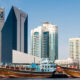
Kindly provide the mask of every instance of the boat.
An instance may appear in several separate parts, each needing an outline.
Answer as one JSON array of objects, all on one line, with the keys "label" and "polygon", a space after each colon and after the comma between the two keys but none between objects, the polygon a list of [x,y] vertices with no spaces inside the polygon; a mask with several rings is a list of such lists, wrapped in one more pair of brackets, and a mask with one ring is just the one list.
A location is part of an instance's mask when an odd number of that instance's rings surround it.
[{"label": "boat", "polygon": [[66,74],[71,77],[80,78],[80,69],[67,67],[61,67],[62,70],[64,74]]},{"label": "boat", "polygon": [[0,70],[0,76],[2,76],[7,77],[5,76],[16,78],[48,78],[52,77],[53,72],[27,72],[21,71],[17,71],[11,70],[4,69]]},{"label": "boat", "polygon": [[[11,66],[2,67],[0,68],[0,76],[4,78],[5,77],[5,78],[11,78],[12,77],[12,78],[51,78],[54,74],[56,72],[56,65],[55,65],[50,61],[48,59],[45,60],[45,59],[41,62],[40,67],[36,66],[34,63],[32,66],[30,66],[25,69],[25,68],[23,68],[21,69],[21,68],[19,69],[19,67],[11,67]],[[33,65],[35,65],[35,67]],[[39,70],[41,70],[39,71]],[[43,66],[44,65],[44,66]],[[36,67],[37,67],[37,68]],[[39,68],[40,68],[40,69]]]},{"label": "boat", "polygon": [[52,76],[55,72],[42,72],[28,71],[23,71],[25,70],[22,71],[18,70],[14,70],[8,69],[4,68],[6,69],[0,69],[0,74],[1,78],[3,76],[6,78],[7,77],[20,78],[51,78]]}]

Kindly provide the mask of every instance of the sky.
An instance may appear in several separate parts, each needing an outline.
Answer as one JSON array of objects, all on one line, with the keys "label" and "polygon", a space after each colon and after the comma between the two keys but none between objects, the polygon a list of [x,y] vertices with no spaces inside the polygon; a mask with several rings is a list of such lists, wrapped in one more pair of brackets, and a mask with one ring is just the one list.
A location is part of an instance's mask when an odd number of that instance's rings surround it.
[{"label": "sky", "polygon": [[17,7],[18,8],[19,8],[25,12],[27,15],[28,13],[28,53],[30,53],[30,46],[31,48],[30,39],[31,38],[30,33],[31,29],[33,29],[37,27],[37,26],[41,26],[42,24],[41,22],[45,21],[49,21],[49,22],[58,26],[58,39],[59,45],[58,43],[59,48],[58,46],[59,50],[58,48],[59,52],[58,50],[59,54],[59,59],[67,59],[69,56],[69,38],[78,37],[80,37],[80,0],[0,0],[0,7],[4,7],[5,9],[5,19],[6,19],[10,10],[12,6],[12,5]]}]

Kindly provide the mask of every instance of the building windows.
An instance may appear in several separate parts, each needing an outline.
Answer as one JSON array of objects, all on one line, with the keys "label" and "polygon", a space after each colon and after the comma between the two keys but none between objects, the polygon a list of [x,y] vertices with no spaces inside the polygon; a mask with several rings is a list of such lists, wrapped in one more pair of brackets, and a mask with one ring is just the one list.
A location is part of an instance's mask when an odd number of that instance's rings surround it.
[{"label": "building windows", "polygon": [[40,27],[36,28],[31,31],[32,39],[31,37],[32,41],[32,53],[33,55],[33,50],[35,55],[37,56],[35,51],[37,51],[35,50],[34,49],[34,46],[36,50],[37,49],[38,54],[37,52],[37,54],[42,58],[49,58],[53,60],[57,59],[58,57],[58,33],[56,36],[57,31],[57,27],[55,25],[51,24],[49,26],[49,24],[44,26],[44,23],[42,27]]},{"label": "building windows", "polygon": [[74,59],[78,59],[79,57],[80,49],[79,51],[80,47],[80,39],[78,38],[74,38],[70,40],[70,57]]}]

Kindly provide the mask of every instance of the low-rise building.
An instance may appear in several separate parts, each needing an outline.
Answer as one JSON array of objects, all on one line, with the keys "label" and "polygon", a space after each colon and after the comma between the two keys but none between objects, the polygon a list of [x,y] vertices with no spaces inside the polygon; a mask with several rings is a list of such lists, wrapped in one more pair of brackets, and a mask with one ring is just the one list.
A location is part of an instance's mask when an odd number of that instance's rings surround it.
[{"label": "low-rise building", "polygon": [[55,60],[55,63],[60,66],[78,66],[79,64],[79,60],[74,59],[76,60],[69,58],[68,59],[62,60]]},{"label": "low-rise building", "polygon": [[24,53],[19,51],[13,50],[12,53],[12,63],[15,64],[30,64],[35,63],[36,64],[40,64],[41,58],[40,57],[32,56],[34,55]]}]

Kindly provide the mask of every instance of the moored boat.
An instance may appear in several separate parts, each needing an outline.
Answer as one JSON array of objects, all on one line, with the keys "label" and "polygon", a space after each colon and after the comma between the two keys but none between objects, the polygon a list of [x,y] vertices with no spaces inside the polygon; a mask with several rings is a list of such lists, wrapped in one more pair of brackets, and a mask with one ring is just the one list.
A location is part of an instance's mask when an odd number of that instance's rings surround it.
[{"label": "moored boat", "polygon": [[4,77],[9,76],[11,76],[15,78],[48,78],[52,77],[53,73],[54,72],[30,72],[24,71],[26,72],[23,71],[19,72],[21,71],[17,71],[5,69],[4,70],[0,70],[0,76],[6,76]]},{"label": "moored boat", "polygon": [[39,67],[35,64],[33,64],[30,66],[25,68],[23,67],[24,68],[17,67],[7,66],[2,68],[1,66],[0,71],[0,76],[10,77],[19,78],[51,78],[56,71],[56,65],[48,59],[45,60],[45,58],[41,63]]},{"label": "moored boat", "polygon": [[61,67],[62,70],[64,74],[68,74],[66,75],[73,77],[80,78],[80,69],[73,68],[65,67]]}]

